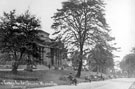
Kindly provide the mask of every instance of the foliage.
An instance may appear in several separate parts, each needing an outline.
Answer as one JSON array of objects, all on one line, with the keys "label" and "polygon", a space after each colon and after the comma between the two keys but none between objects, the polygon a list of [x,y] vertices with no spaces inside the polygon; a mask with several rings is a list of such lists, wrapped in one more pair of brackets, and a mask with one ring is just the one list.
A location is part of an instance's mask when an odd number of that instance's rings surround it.
[{"label": "foliage", "polygon": [[127,72],[128,74],[128,76],[130,76],[135,73],[135,54],[133,53],[126,55],[120,63],[120,67],[122,70]]},{"label": "foliage", "polygon": [[[29,11],[27,11],[23,14],[19,15],[17,15],[15,10],[8,12],[7,14],[5,11],[3,17],[1,17],[0,26],[0,38],[1,36],[0,43],[1,43],[0,48],[1,52],[6,53],[12,54],[13,58],[12,57],[13,65],[13,71],[17,71],[18,65],[19,65],[24,61],[22,57],[22,56],[26,55],[30,55],[36,58],[39,58],[39,51],[38,47],[39,47],[37,43],[40,41],[40,43],[42,42],[38,36],[37,34],[39,29],[40,29],[40,21],[35,16],[30,14]],[[32,60],[30,59],[26,58],[29,60]]]},{"label": "foliage", "polygon": [[107,68],[113,68],[114,64],[113,59],[114,57],[112,53],[112,49],[111,48],[109,49],[108,50],[109,46],[109,45],[106,46],[101,44],[97,44],[93,50],[92,49],[90,56],[89,54],[89,58],[93,59],[95,61],[94,65],[95,64],[97,71],[97,72],[101,72],[105,73]]},{"label": "foliage", "polygon": [[71,51],[78,50],[80,54],[79,55],[79,64],[78,68],[77,77],[80,77],[81,73],[83,56],[85,53],[90,51],[91,49],[97,42],[102,41],[102,39],[106,38],[108,35],[107,33],[110,31],[107,23],[106,22],[104,10],[104,2],[101,0],[70,0],[65,2],[64,3],[63,1],[62,6],[63,4],[62,9],[58,9],[54,16],[52,17],[54,20],[54,22],[52,26],[55,30],[54,36],[55,35],[60,36],[65,43],[66,45],[70,50]]}]

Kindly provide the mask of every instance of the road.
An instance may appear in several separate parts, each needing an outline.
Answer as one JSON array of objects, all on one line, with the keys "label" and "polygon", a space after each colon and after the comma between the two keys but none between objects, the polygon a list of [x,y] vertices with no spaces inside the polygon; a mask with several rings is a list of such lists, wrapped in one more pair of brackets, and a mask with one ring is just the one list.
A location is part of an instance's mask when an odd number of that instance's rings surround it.
[{"label": "road", "polygon": [[133,83],[135,80],[134,78],[122,78],[118,79],[115,79],[103,81],[94,82],[90,83],[81,83],[76,86],[72,85],[69,86],[67,85],[56,86],[43,88],[32,88],[35,89],[135,89],[134,86],[135,84]]}]

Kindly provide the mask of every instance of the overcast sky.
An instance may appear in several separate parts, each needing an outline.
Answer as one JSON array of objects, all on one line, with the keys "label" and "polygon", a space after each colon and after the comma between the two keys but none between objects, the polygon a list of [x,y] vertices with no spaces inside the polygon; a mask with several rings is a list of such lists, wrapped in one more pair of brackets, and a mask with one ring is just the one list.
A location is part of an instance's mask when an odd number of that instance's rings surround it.
[{"label": "overcast sky", "polygon": [[106,14],[107,20],[112,30],[113,37],[114,35],[116,39],[116,44],[117,42],[118,46],[122,48],[121,50],[122,51],[117,54],[121,56],[121,58],[127,54],[131,51],[131,48],[135,46],[135,0],[106,0],[107,2],[106,10]]},{"label": "overcast sky", "polygon": [[[135,0],[105,0],[107,4],[106,7],[106,17],[107,21],[110,26],[112,30],[112,35],[115,36],[116,40],[116,43],[119,44],[117,45],[123,49],[120,50],[122,51],[116,54],[121,57],[120,59],[126,54],[128,54],[132,47],[135,46],[135,10]],[[3,11],[5,11],[7,12],[11,10],[16,9],[17,11],[17,13],[22,13],[26,10],[28,9],[30,10],[32,14],[34,14],[38,17],[39,17],[42,22],[42,29],[47,32],[51,34],[53,33],[53,31],[50,27],[53,22],[51,18],[56,11],[56,9],[61,8],[61,2],[66,0],[0,0],[0,15],[2,15]]]}]

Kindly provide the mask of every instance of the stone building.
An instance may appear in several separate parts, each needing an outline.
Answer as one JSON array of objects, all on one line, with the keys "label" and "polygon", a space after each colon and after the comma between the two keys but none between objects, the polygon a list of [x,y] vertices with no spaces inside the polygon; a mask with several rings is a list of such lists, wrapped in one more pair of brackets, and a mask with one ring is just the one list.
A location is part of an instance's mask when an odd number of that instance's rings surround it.
[{"label": "stone building", "polygon": [[44,31],[40,31],[38,34],[43,41],[44,39],[44,44],[39,44],[40,46],[41,54],[40,52],[41,56],[42,61],[43,59],[42,64],[46,65],[50,65],[56,67],[58,67],[62,65],[62,61],[65,56],[66,58],[66,49],[64,48],[64,44],[60,41],[59,40],[57,41],[49,38],[49,33],[48,33]]},{"label": "stone building", "polygon": [[[50,60],[52,59],[49,57],[49,55],[51,51],[50,46],[48,45],[49,43],[51,43],[51,39],[49,38],[49,33],[46,32],[41,30],[40,31],[38,34],[42,40],[44,40],[44,44],[39,44],[40,47],[39,49],[40,49],[40,56],[42,57],[40,58],[42,60],[42,64],[49,65],[49,64],[52,64],[50,63],[51,61]],[[48,44],[47,43],[48,43]]]}]

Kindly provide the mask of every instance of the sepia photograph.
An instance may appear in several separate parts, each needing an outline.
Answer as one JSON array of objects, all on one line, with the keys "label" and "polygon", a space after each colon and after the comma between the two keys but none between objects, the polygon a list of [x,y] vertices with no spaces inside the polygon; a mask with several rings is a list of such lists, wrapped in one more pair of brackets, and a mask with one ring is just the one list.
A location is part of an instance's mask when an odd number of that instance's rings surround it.
[{"label": "sepia photograph", "polygon": [[135,89],[135,0],[0,0],[0,89]]}]

